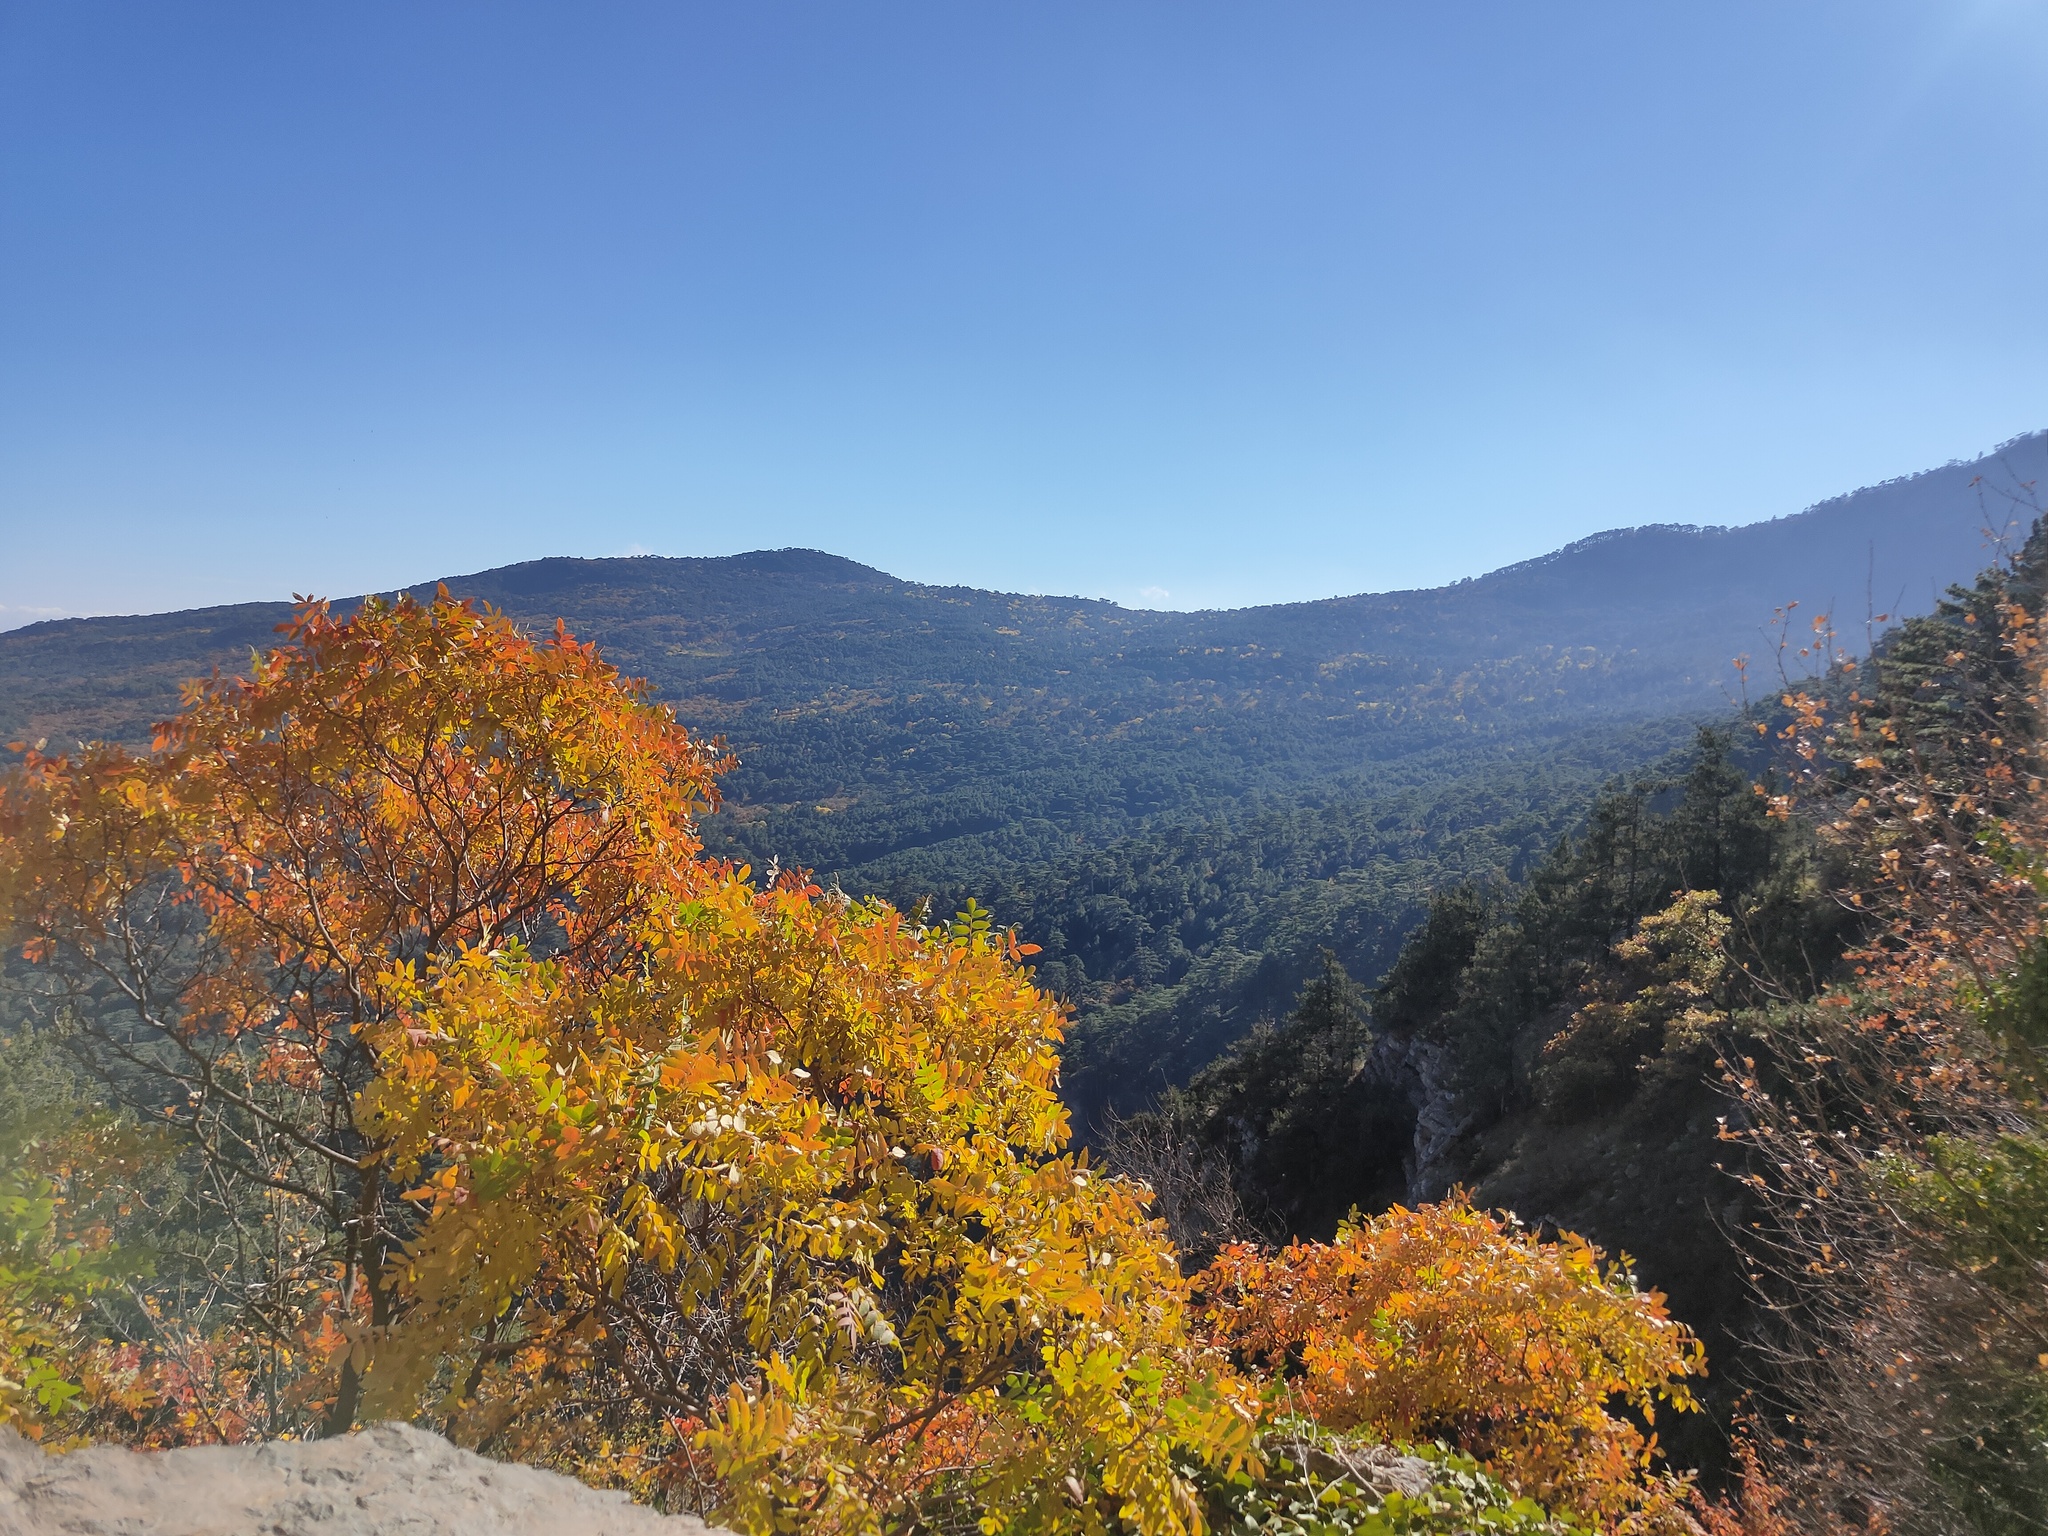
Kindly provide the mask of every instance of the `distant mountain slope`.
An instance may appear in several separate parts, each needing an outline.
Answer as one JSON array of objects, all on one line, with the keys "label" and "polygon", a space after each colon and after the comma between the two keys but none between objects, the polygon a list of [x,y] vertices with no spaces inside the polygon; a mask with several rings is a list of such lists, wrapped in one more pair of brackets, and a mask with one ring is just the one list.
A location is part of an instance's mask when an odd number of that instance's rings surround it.
[{"label": "distant mountain slope", "polygon": [[[1334,942],[1354,965],[1375,970],[1431,879],[1507,873],[1555,836],[1602,775],[1670,750],[1692,720],[1728,711],[1735,655],[1766,653],[1773,609],[1833,610],[1856,643],[1867,611],[1916,613],[1994,558],[1985,530],[2025,526],[2048,455],[2048,434],[2033,434],[1987,457],[1841,497],[1791,517],[1735,529],[1650,526],[1594,536],[1550,555],[1443,588],[1193,614],[1131,611],[1103,602],[918,585],[832,555],[794,549],[717,559],[548,559],[448,579],[538,628],[561,617],[629,673],[647,676],[693,730],[724,733],[743,759],[707,840],[761,865],[774,858],[901,901],[977,896],[1042,927],[1048,972],[1076,1002],[1118,1018],[1119,1052],[1104,1055],[1078,1040],[1075,1061],[1122,1073],[1137,1059],[1175,1075],[1287,992],[1316,942]],[[175,706],[178,680],[214,665],[240,668],[289,608],[258,604],[146,617],[55,621],[0,635],[0,740],[99,736],[138,742]],[[1324,885],[1309,895],[1280,889],[1298,877]]]},{"label": "distant mountain slope", "polygon": [[[828,554],[791,550],[713,559],[543,560],[449,579],[450,586],[538,624],[561,616],[629,671],[648,675],[691,725],[727,732],[746,758],[736,797],[760,808],[946,787],[960,767],[1049,766],[1113,742],[1224,760],[1243,777],[1288,779],[1403,753],[1452,736],[1720,706],[1731,683],[1730,657],[1767,648],[1764,626],[1780,604],[1835,612],[1854,639],[1868,610],[1922,612],[1947,582],[1966,579],[1991,558],[1985,529],[2026,524],[2028,487],[2048,466],[2048,434],[2033,434],[1989,456],[1834,499],[1795,516],[1733,529],[1654,526],[1595,535],[1548,556],[1443,588],[1194,614],[1129,611],[1104,602],[921,586]],[[149,723],[174,709],[177,680],[216,664],[238,667],[289,610],[259,603],[147,617],[51,621],[0,635],[0,730],[10,735],[144,739]],[[883,849],[816,826],[795,841],[858,863]],[[1161,765],[1130,787],[1135,811],[1178,798],[1177,773]]]}]

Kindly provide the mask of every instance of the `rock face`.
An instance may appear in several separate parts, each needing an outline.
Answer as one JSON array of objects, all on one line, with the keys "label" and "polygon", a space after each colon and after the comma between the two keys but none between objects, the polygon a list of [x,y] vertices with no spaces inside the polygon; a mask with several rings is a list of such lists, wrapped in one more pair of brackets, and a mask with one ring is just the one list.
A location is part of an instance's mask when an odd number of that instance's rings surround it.
[{"label": "rock face", "polygon": [[7,1430],[0,1430],[0,1531],[10,1536],[725,1536],[692,1517],[663,1515],[549,1471],[493,1462],[413,1427],[389,1424],[339,1439],[142,1452],[103,1446],[54,1456]]}]

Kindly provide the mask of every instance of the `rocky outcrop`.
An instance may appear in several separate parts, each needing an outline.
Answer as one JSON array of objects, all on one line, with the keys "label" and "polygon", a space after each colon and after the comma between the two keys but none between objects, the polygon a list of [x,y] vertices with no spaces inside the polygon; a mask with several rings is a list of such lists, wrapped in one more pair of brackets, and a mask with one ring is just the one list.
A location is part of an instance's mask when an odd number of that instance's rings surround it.
[{"label": "rocky outcrop", "polygon": [[1460,1151],[1464,1138],[1472,1131],[1480,1118],[1464,1096],[1451,1085],[1448,1052],[1433,1042],[1414,1040],[1409,1047],[1415,1086],[1413,1098],[1417,1115],[1412,1157],[1405,1163],[1411,1205],[1443,1200],[1463,1174]]},{"label": "rocky outcrop", "polygon": [[10,1430],[0,1429],[0,1530],[11,1536],[724,1536],[693,1517],[661,1514],[555,1473],[488,1460],[414,1427],[389,1424],[337,1439],[141,1452],[102,1446],[53,1456]]},{"label": "rocky outcrop", "polygon": [[1412,1143],[1401,1159],[1406,1203],[1412,1205],[1441,1200],[1459,1180],[1462,1171],[1458,1154],[1463,1138],[1474,1128],[1478,1116],[1451,1084],[1450,1067],[1444,1048],[1414,1031],[1376,1031],[1359,1075],[1362,1082],[1375,1086],[1406,1102],[1413,1115]]}]

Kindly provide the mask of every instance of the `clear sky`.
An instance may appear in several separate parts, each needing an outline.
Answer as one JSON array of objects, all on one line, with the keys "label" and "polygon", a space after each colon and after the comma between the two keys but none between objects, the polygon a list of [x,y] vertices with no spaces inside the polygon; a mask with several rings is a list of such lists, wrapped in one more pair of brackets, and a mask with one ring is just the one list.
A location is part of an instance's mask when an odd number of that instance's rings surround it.
[{"label": "clear sky", "polygon": [[2048,424],[2048,3],[1992,3],[1199,3],[1195,0],[554,3],[0,3],[0,622],[389,586],[549,554],[712,554],[795,544],[828,548],[911,578],[1192,608],[1441,583],[1630,522],[1749,522]]}]

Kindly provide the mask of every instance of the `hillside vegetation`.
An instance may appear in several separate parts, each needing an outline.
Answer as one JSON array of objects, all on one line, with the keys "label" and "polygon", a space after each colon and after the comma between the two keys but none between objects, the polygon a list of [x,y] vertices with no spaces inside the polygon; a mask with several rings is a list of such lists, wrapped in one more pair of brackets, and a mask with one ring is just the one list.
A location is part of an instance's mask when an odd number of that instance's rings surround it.
[{"label": "hillside vegetation", "polygon": [[[1259,1027],[1149,1111],[1113,1127],[1112,1154],[1158,1184],[1184,1246],[1201,1253],[1234,1236],[1330,1238],[1351,1211],[1442,1199],[1453,1190],[1630,1255],[1720,1362],[1703,1394],[1727,1423],[1749,1395],[1808,1429],[1782,1442],[1784,1466],[1824,1530],[1861,1500],[1864,1518],[1927,1530],[2025,1531],[2048,1512],[2048,1458],[2041,1454],[2044,1158],[2040,1136],[2041,1045],[2048,1037],[2041,928],[2040,663],[2048,536],[2039,525],[2023,554],[1886,636],[1869,661],[1792,689],[1751,741],[1785,767],[1752,776],[1711,730],[1678,762],[1618,782],[1516,888],[1442,887],[1377,987],[1357,986],[1334,954],[1279,1023]],[[1681,1422],[1668,1440],[1686,1460],[1712,1463],[1715,1438]]]}]

